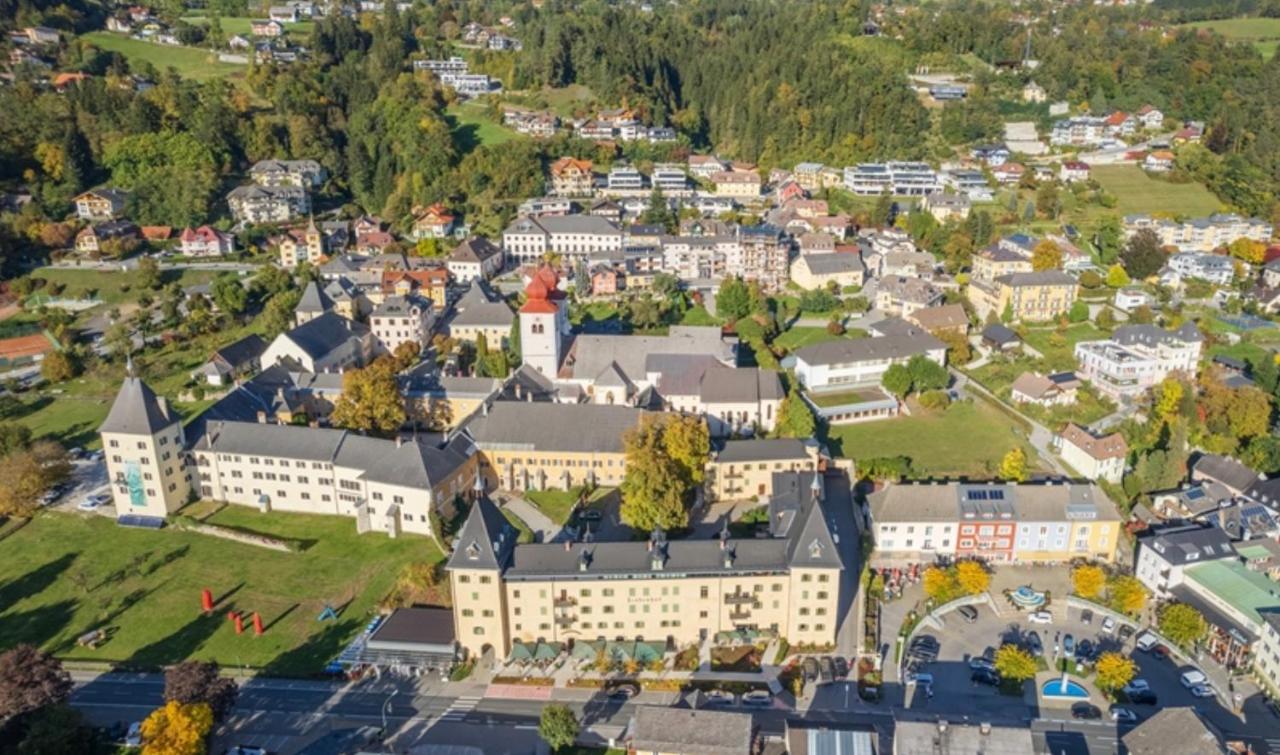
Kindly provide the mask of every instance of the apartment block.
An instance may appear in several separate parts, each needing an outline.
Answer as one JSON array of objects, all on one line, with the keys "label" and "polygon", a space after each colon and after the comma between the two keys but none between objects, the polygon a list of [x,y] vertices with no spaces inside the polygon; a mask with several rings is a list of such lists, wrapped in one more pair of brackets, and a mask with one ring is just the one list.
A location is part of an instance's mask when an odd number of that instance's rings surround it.
[{"label": "apartment block", "polygon": [[1084,341],[1077,344],[1075,350],[1079,377],[1090,382],[1101,393],[1117,400],[1135,398],[1173,373],[1195,376],[1204,338],[1192,323],[1187,323],[1177,330],[1166,331],[1152,325],[1123,326],[1115,330],[1111,339],[1098,341]]}]

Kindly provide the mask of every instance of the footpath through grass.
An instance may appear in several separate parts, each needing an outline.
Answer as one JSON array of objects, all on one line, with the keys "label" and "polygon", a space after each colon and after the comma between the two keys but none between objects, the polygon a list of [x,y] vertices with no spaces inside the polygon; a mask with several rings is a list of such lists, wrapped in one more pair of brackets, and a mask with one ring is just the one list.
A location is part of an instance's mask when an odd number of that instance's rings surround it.
[{"label": "footpath through grass", "polygon": [[[228,506],[206,521],[305,542],[302,553],[284,553],[172,529],[155,531],[121,528],[104,516],[45,512],[0,544],[0,650],[27,641],[69,659],[106,661],[140,667],[154,667],[188,658],[211,659],[227,666],[243,665],[282,675],[304,675],[318,672],[361,630],[395,582],[404,564],[417,561],[437,562],[442,556],[430,540],[409,534],[393,540],[378,534],[357,535],[353,518],[288,514],[261,514],[245,507]],[[251,627],[237,637],[227,611],[259,612],[267,628],[264,636],[254,637]],[[95,650],[76,646],[76,639],[85,632],[105,627],[111,638]],[[218,601],[211,617],[200,612],[200,591],[208,587]],[[326,604],[340,611],[338,621],[316,621]]]}]

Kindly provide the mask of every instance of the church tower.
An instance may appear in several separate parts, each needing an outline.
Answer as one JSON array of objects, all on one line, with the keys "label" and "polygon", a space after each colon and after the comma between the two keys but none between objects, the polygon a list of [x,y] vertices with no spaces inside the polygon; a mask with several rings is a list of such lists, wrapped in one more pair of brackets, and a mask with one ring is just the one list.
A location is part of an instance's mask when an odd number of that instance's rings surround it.
[{"label": "church tower", "polygon": [[519,311],[521,352],[523,362],[549,379],[555,380],[562,360],[564,339],[569,331],[567,300],[563,291],[559,290],[559,276],[551,266],[545,263],[537,269],[526,289],[526,301]]},{"label": "church tower", "polygon": [[179,416],[139,378],[134,375],[131,363],[130,369],[106,419],[99,429],[117,516],[134,515],[163,518],[188,502],[191,489],[185,460],[183,427]]}]

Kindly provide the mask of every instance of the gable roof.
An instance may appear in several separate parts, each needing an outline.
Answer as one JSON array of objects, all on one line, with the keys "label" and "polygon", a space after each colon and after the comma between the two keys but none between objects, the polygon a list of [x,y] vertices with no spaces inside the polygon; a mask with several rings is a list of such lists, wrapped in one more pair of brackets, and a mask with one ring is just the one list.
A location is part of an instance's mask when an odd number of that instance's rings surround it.
[{"label": "gable roof", "polygon": [[1244,491],[1253,485],[1260,478],[1259,474],[1247,466],[1233,458],[1216,454],[1205,453],[1200,455],[1191,466],[1192,472],[1196,475],[1219,482],[1235,491]]},{"label": "gable roof", "polygon": [[744,713],[647,706],[638,706],[629,728],[632,751],[684,753],[688,755],[751,755],[755,729],[752,716]]},{"label": "gable roof", "polygon": [[798,350],[794,353],[797,359],[811,365],[815,365],[890,359],[899,359],[946,348],[944,344],[929,333],[891,335],[853,340],[849,339],[840,339],[809,345]]},{"label": "gable roof", "polygon": [[150,435],[175,423],[178,419],[171,414],[166,403],[155,394],[139,377],[126,376],[106,418],[99,428],[99,433],[117,433],[139,435]]},{"label": "gable roof", "polygon": [[594,404],[563,404],[533,401],[496,401],[465,424],[465,430],[479,447],[609,453],[621,453],[623,449],[623,434],[639,424],[646,412],[629,406]]},{"label": "gable roof", "polygon": [[458,245],[450,254],[450,261],[481,263],[495,256],[501,254],[501,250],[490,241],[482,237],[472,237]]},{"label": "gable roof", "polygon": [[280,336],[293,342],[311,358],[316,359],[323,357],[347,345],[354,339],[363,338],[369,334],[369,328],[361,323],[349,320],[333,312],[329,311]]},{"label": "gable roof", "polygon": [[251,334],[213,352],[214,357],[220,359],[233,367],[239,367],[260,357],[267,347],[267,343],[259,334]]},{"label": "gable roof", "polygon": [[1071,443],[1093,459],[1100,460],[1125,457],[1128,451],[1127,444],[1121,434],[1115,433],[1103,436],[1096,436],[1084,428],[1074,423],[1069,423],[1060,434],[1064,443]]}]

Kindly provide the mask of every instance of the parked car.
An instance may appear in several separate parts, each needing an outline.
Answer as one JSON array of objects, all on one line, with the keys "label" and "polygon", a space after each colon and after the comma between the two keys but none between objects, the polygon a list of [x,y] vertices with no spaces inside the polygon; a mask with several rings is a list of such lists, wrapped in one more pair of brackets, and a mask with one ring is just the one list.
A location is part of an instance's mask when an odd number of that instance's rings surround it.
[{"label": "parked car", "polygon": [[1191,694],[1198,698],[1208,698],[1215,697],[1217,693],[1214,687],[1208,683],[1203,683],[1192,686],[1190,689]]},{"label": "parked car", "polygon": [[80,501],[77,505],[77,509],[84,511],[93,511],[110,502],[111,498],[105,494],[93,494]]},{"label": "parked car", "polygon": [[581,521],[588,522],[598,522],[602,519],[603,515],[601,511],[593,509],[586,509],[578,512],[578,517]]},{"label": "parked car", "polygon": [[817,660],[811,657],[805,657],[801,665],[803,675],[806,682],[812,682],[818,678],[819,674],[819,668]]},{"label": "parked car", "polygon": [[834,662],[831,656],[823,656],[819,662],[821,682],[831,682],[835,677],[835,669]]},{"label": "parked car", "polygon": [[835,674],[836,678],[847,678],[850,668],[848,661],[843,657],[837,656],[833,658],[835,669]]},{"label": "parked car", "polygon": [[1144,692],[1150,691],[1149,683],[1145,679],[1139,678],[1135,678],[1122,688],[1122,692],[1127,696],[1131,698],[1136,694]]},{"label": "parked car", "polygon": [[999,686],[1001,680],[999,674],[992,670],[982,669],[976,669],[971,674],[971,682],[988,686]]},{"label": "parked car", "polygon": [[63,483],[58,483],[47,490],[40,500],[41,505],[50,505],[59,499],[67,491],[67,486]]},{"label": "parked car", "polygon": [[1180,676],[1180,681],[1183,686],[1188,689],[1192,689],[1197,685],[1204,684],[1208,681],[1206,675],[1201,671],[1194,668],[1184,672]]},{"label": "parked car", "polygon": [[758,706],[766,706],[771,704],[772,700],[772,694],[766,690],[755,690],[742,694],[741,701],[743,705]]},{"label": "parked car", "polygon": [[640,688],[638,684],[624,682],[611,685],[605,688],[606,695],[609,699],[617,701],[625,701],[634,697],[639,694]]},{"label": "parked car", "polygon": [[1038,657],[1043,655],[1043,644],[1038,633],[1034,631],[1027,633],[1025,640],[1026,649],[1034,656]]},{"label": "parked car", "polygon": [[1108,616],[1104,618],[1104,619],[1101,625],[1102,632],[1110,633],[1114,631],[1116,626],[1116,623],[1112,617]]},{"label": "parked car", "polygon": [[1129,625],[1125,624],[1120,626],[1118,633],[1117,632],[1118,638],[1122,641],[1126,641],[1135,634],[1135,629]]},{"label": "parked car", "polygon": [[1137,705],[1147,705],[1154,706],[1158,704],[1158,696],[1152,691],[1146,690],[1144,691],[1138,691],[1132,694],[1128,695],[1130,703]]},{"label": "parked car", "polygon": [[1087,639],[1083,639],[1078,642],[1074,653],[1077,660],[1082,661],[1086,661],[1090,660],[1093,649],[1093,643]]},{"label": "parked car", "polygon": [[1084,609],[1081,614],[1081,622],[1086,625],[1090,625],[1093,618],[1093,614],[1092,610],[1088,609]]},{"label": "parked car", "polygon": [[1170,651],[1166,645],[1157,645],[1151,653],[1159,660],[1167,660],[1170,656]]},{"label": "parked car", "polygon": [[269,755],[268,751],[259,747],[245,746],[241,745],[232,747],[227,750],[227,755]]},{"label": "parked car", "polygon": [[970,669],[975,671],[980,670],[991,671],[995,672],[995,665],[993,661],[984,657],[974,657],[969,660],[968,664]]},{"label": "parked car", "polygon": [[736,697],[733,693],[720,689],[714,689],[705,693],[705,705],[712,706],[732,705],[736,702]]},{"label": "parked car", "polygon": [[1138,719],[1137,715],[1132,710],[1119,706],[1112,706],[1110,710],[1110,717],[1113,722],[1122,723],[1137,723]]},{"label": "parked car", "polygon": [[1100,719],[1102,715],[1100,709],[1089,703],[1075,703],[1071,709],[1073,719],[1081,720],[1095,720]]},{"label": "parked car", "polygon": [[966,623],[972,624],[977,622],[979,616],[977,609],[972,606],[962,606],[956,611]]},{"label": "parked car", "polygon": [[1136,649],[1146,652],[1150,651],[1158,645],[1158,641],[1157,637],[1149,632],[1143,632],[1137,639],[1135,643]]},{"label": "parked car", "polygon": [[1073,635],[1068,633],[1063,636],[1062,641],[1062,648],[1065,654],[1072,655],[1074,652],[1075,643]]},{"label": "parked car", "polygon": [[136,721],[130,724],[124,738],[124,745],[127,747],[140,747],[142,743],[141,727],[142,721]]},{"label": "parked car", "polygon": [[1052,614],[1047,611],[1040,611],[1028,615],[1028,621],[1033,624],[1052,624]]}]

